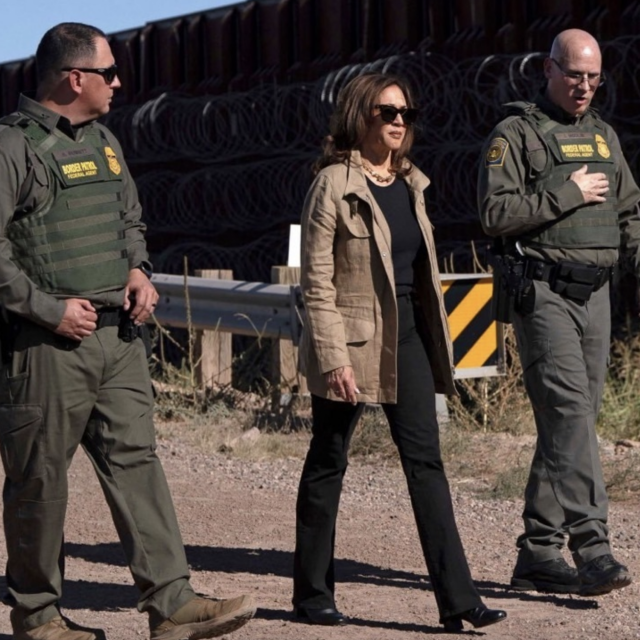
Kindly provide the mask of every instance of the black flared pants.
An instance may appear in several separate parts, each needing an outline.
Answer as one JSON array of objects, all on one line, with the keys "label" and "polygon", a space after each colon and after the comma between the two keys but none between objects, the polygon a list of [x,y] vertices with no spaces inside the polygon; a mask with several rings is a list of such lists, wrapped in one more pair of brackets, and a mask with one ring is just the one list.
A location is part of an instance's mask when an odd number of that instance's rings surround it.
[{"label": "black flared pants", "polygon": [[[441,619],[478,607],[481,601],[472,580],[455,521],[449,488],[440,454],[439,433],[436,415],[434,382],[425,346],[416,326],[416,310],[410,296],[398,296],[398,367],[397,404],[382,404],[405,473],[420,540],[430,578],[435,594]],[[301,476],[296,509],[296,545],[294,557],[294,607],[326,608],[335,606],[334,548],[336,531],[335,527],[343,479],[348,463],[348,448],[351,437],[364,408],[363,404],[353,405],[312,396],[312,438]]]}]

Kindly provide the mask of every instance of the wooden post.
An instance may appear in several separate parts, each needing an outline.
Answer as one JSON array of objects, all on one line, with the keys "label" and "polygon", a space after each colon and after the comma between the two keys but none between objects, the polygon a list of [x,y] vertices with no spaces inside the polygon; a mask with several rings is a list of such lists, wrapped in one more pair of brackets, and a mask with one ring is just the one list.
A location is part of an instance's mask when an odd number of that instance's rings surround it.
[{"label": "wooden post", "polygon": [[[282,339],[274,341],[273,347],[272,370],[272,383],[280,392],[280,402],[286,402],[290,399],[292,394],[304,394],[308,393],[305,377],[299,373],[297,368],[298,354],[298,348],[294,346],[291,340]],[[298,284],[300,279],[300,267],[273,266],[271,270],[271,281],[275,284]]]},{"label": "wooden post", "polygon": [[[201,388],[211,388],[215,385],[230,385],[232,380],[232,333],[213,330],[197,330],[195,340],[195,356],[198,363],[196,370],[197,382]],[[233,274],[232,270],[224,270],[215,269],[211,270],[196,270],[194,275],[204,278],[233,280]]]}]

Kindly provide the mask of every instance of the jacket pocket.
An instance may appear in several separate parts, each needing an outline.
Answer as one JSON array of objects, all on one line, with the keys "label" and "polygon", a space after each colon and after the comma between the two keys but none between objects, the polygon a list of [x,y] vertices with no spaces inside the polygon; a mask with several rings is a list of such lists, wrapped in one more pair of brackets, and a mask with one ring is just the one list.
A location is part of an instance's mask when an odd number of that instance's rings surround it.
[{"label": "jacket pocket", "polygon": [[0,409],[0,452],[6,476],[13,482],[18,483],[44,475],[44,461],[45,457],[44,444],[44,434],[42,412],[40,405],[2,405]]},{"label": "jacket pocket", "polygon": [[343,317],[343,321],[345,332],[346,343],[359,343],[366,342],[374,337],[375,333],[375,323],[372,321],[359,318]]},{"label": "jacket pocket", "polygon": [[358,213],[353,213],[353,212],[343,218],[344,225],[348,233],[355,238],[367,238],[371,236],[371,233],[364,218]]}]

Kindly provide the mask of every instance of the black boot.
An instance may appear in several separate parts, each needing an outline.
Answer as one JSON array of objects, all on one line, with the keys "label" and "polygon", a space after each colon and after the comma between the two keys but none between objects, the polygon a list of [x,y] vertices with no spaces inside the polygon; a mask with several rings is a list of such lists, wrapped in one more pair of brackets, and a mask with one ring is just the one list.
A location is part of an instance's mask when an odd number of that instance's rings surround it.
[{"label": "black boot", "polygon": [[443,620],[445,632],[459,632],[463,630],[463,621],[470,623],[475,628],[480,628],[494,624],[506,619],[507,615],[505,611],[497,609],[489,609],[484,605],[475,608],[448,618]]}]

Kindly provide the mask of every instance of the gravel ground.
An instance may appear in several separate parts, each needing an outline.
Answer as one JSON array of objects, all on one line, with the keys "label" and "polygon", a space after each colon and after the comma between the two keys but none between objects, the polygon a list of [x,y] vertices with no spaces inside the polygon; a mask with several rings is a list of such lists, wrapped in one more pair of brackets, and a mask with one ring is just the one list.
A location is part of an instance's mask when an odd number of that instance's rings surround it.
[{"label": "gravel ground", "polygon": [[[347,474],[339,518],[337,548],[338,607],[352,619],[349,627],[327,628],[305,625],[291,621],[291,570],[294,539],[294,506],[301,459],[254,461],[240,460],[220,454],[205,455],[175,439],[160,442],[159,450],[174,496],[196,590],[218,598],[249,592],[260,605],[255,619],[230,637],[239,640],[412,640],[441,632],[434,598],[425,571],[402,473],[395,464],[352,463]],[[447,637],[482,636],[491,639],[528,640],[623,640],[640,639],[640,603],[637,584],[597,599],[510,592],[507,587],[515,557],[514,539],[520,529],[521,501],[477,500],[451,477],[456,514],[471,568],[487,606],[506,609],[508,620],[480,632],[471,631]],[[135,610],[136,596],[109,514],[87,459],[79,452],[70,471],[71,496],[66,528],[68,561],[63,606],[66,615],[80,624],[102,629],[107,640],[127,640],[148,637],[145,617]],[[627,502],[612,505],[610,521],[615,555],[640,577],[638,550],[640,505]],[[10,640],[9,609],[0,609],[0,640]]]}]

